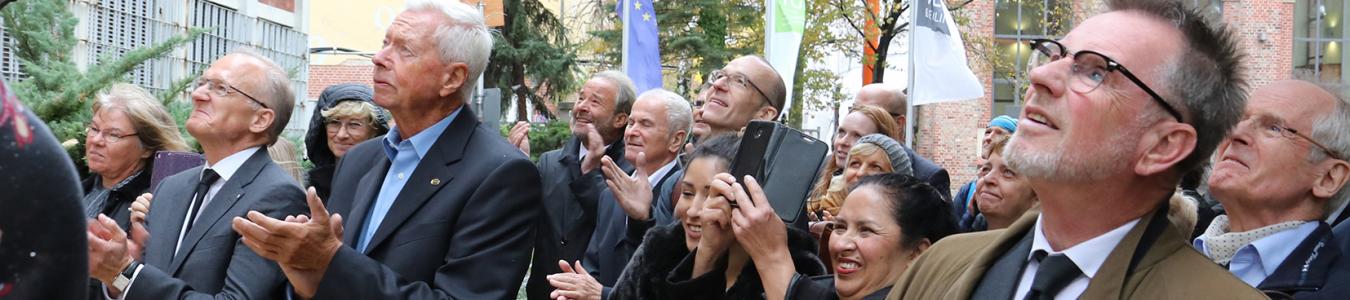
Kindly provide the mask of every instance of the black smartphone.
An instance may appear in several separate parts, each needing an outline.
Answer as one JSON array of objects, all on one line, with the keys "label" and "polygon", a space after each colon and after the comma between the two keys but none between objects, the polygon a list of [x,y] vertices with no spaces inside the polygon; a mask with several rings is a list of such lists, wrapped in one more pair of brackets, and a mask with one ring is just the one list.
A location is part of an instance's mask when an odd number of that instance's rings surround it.
[{"label": "black smartphone", "polygon": [[739,181],[747,175],[755,178],[761,185],[773,209],[785,223],[794,223],[803,213],[805,204],[823,165],[829,147],[823,142],[779,123],[766,121],[752,121],[745,129],[737,154],[731,165],[731,173]]}]

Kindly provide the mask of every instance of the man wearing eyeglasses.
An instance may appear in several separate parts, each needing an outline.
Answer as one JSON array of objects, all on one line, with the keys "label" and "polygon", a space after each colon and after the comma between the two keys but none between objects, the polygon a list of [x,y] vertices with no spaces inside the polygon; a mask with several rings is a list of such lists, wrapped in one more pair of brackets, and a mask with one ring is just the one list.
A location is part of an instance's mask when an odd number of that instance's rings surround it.
[{"label": "man wearing eyeglasses", "polygon": [[[871,83],[861,88],[855,98],[855,105],[871,105],[879,107],[885,110],[896,120],[897,124],[903,129],[905,125],[908,109],[907,98],[904,91],[895,86],[883,83]],[[950,179],[947,170],[914,152],[911,147],[903,147],[913,165],[914,177],[929,183],[947,200],[951,201]],[[902,130],[901,136],[893,137],[898,141],[905,141],[905,134]]]},{"label": "man wearing eyeglasses", "polygon": [[887,299],[1265,299],[1263,295],[1188,245],[1181,226],[1168,219],[1168,201],[1183,175],[1207,160],[1231,127],[1239,121],[1245,100],[1241,55],[1236,38],[1226,27],[1207,24],[1207,20],[1178,1],[1154,0],[1107,0],[1108,12],[1086,19],[1059,41],[1039,40],[1032,42],[1027,100],[1018,128],[1003,154],[1008,167],[1024,175],[1041,202],[1041,214],[1026,214],[1007,229],[957,235],[938,241],[916,260],[893,288]]},{"label": "man wearing eyeglasses", "polygon": [[[231,229],[231,219],[255,211],[277,218],[305,212],[304,195],[296,181],[274,163],[264,148],[278,139],[291,114],[295,99],[286,72],[266,58],[250,52],[237,52],[220,58],[204,71],[191,95],[194,109],[186,123],[187,131],[196,138],[206,159],[205,166],[190,169],[166,178],[153,193],[154,197],[146,222],[151,235],[146,244],[129,250],[126,234],[109,218],[101,216],[89,225],[91,276],[105,283],[105,297],[120,299],[149,299],[226,298],[260,299],[284,297],[285,278],[278,265],[263,258],[239,242],[240,236]],[[143,249],[143,261],[133,261],[131,250]]]},{"label": "man wearing eyeglasses", "polygon": [[767,61],[760,56],[741,56],[728,63],[723,69],[712,72],[708,79],[713,84],[711,92],[702,108],[701,121],[709,127],[709,136],[738,131],[748,125],[751,120],[776,120],[782,109],[786,93],[783,80]]},{"label": "man wearing eyeglasses", "polygon": [[1291,294],[1322,289],[1329,270],[1342,254],[1325,218],[1347,198],[1346,182],[1350,175],[1350,165],[1341,154],[1350,151],[1350,138],[1344,130],[1350,127],[1350,102],[1313,83],[1297,80],[1286,80],[1269,84],[1254,91],[1246,107],[1245,117],[1219,147],[1209,181],[1210,191],[1226,209],[1227,215],[1218,216],[1194,242],[1196,248],[1230,271],[1244,282],[1260,289]]}]

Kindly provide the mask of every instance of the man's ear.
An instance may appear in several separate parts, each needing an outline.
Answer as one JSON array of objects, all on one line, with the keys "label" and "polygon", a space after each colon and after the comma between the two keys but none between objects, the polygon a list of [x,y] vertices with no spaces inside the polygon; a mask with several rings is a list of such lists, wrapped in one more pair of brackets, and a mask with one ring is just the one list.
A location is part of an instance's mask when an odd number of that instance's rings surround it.
[{"label": "man's ear", "polygon": [[270,130],[271,125],[275,122],[275,112],[271,109],[261,109],[254,117],[248,128],[251,133],[265,133]]},{"label": "man's ear", "polygon": [[1315,179],[1312,191],[1315,197],[1322,198],[1331,198],[1344,187],[1350,177],[1350,164],[1343,160],[1329,159],[1321,164],[1326,166],[1319,169],[1324,171]]},{"label": "man's ear", "polygon": [[1189,125],[1180,123],[1171,123],[1159,128],[1153,129],[1145,133],[1138,146],[1144,153],[1135,165],[1135,173],[1141,175],[1153,175],[1168,171],[1183,161],[1196,149],[1197,135],[1195,129]]},{"label": "man's ear", "polygon": [[754,117],[754,119],[775,121],[778,116],[778,110],[771,105],[764,105],[759,109]]},{"label": "man's ear", "polygon": [[689,131],[682,129],[671,135],[671,138],[668,142],[667,150],[672,153],[680,153],[681,148],[684,148],[685,142]]},{"label": "man's ear", "polygon": [[456,62],[448,64],[446,71],[442,73],[442,83],[441,88],[437,93],[442,97],[449,97],[459,91],[461,87],[463,87],[467,79],[468,65],[461,62]]},{"label": "man's ear", "polygon": [[623,129],[626,128],[628,121],[628,114],[624,113],[618,113],[614,115],[613,120],[611,124],[612,128],[619,128],[622,134]]}]

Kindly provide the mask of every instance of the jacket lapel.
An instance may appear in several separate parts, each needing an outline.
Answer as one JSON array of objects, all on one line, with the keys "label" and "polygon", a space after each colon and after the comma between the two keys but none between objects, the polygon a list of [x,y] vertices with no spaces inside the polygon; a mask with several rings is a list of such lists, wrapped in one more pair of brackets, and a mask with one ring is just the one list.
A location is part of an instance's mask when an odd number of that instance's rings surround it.
[{"label": "jacket lapel", "polygon": [[181,172],[171,180],[167,180],[156,193],[155,201],[151,204],[152,208],[147,223],[149,232],[155,233],[149,241],[146,250],[146,263],[161,268],[168,266],[172,260],[179,232],[182,228],[183,221],[186,216],[187,207],[192,201],[193,188],[199,183],[203,166],[199,166]]},{"label": "jacket lapel", "polygon": [[979,285],[983,277],[999,258],[1009,251],[1026,235],[1030,233],[1040,213],[1039,209],[1033,208],[1006,229],[993,241],[994,247],[987,247],[974,257],[975,261],[952,283],[954,288],[949,290],[959,293],[948,298],[969,299]]},{"label": "jacket lapel", "polygon": [[379,227],[375,232],[366,248],[366,253],[370,253],[395,231],[441,188],[451,184],[457,174],[452,166],[461,159],[478,123],[473,112],[464,106],[458,116],[453,120],[427,153],[426,157],[422,158],[409,180],[399,193]]},{"label": "jacket lapel", "polygon": [[383,179],[390,165],[390,161],[384,151],[379,151],[377,155],[376,161],[373,165],[371,171],[364,174],[358,184],[354,198],[352,198],[353,206],[350,212],[343,218],[350,218],[345,220],[343,240],[344,244],[354,248],[357,243],[358,234],[364,231],[363,227],[369,215],[369,210],[371,206],[376,200],[377,194],[383,183]]},{"label": "jacket lapel", "polygon": [[266,164],[271,163],[270,156],[265,148],[260,148],[247,160],[210,200],[209,204],[205,205],[199,215],[195,225],[184,236],[179,248],[178,255],[174,255],[169,271],[176,274],[183,263],[197,244],[218,222],[230,209],[234,207],[245,194],[244,188],[254,181]]},{"label": "jacket lapel", "polygon": [[1142,217],[1138,223],[1132,228],[1110,253],[1081,296],[1082,299],[1114,299],[1129,298],[1123,291],[1130,291],[1141,282],[1142,277],[1131,278],[1134,270],[1147,269],[1165,259],[1183,247],[1185,240],[1177,230],[1170,230],[1171,223],[1167,217],[1167,201],[1163,201],[1155,211]]}]

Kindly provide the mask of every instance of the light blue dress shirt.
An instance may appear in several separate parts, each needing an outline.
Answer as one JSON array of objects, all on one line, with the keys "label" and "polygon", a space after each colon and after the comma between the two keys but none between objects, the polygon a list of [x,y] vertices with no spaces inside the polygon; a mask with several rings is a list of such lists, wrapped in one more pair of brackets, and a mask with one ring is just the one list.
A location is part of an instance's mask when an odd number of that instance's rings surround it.
[{"label": "light blue dress shirt", "polygon": [[[1320,222],[1312,221],[1300,225],[1291,229],[1278,232],[1256,240],[1241,248],[1235,253],[1228,266],[1228,270],[1240,279],[1252,287],[1256,287],[1274,272],[1287,257],[1319,226]],[[1202,239],[1197,238],[1194,242],[1194,247],[1205,253],[1209,253]]]},{"label": "light blue dress shirt", "polygon": [[369,242],[379,227],[391,207],[408,180],[427,153],[451,122],[463,109],[456,108],[449,116],[407,139],[400,139],[397,125],[389,131],[382,142],[385,151],[391,163],[382,184],[376,200],[372,205],[357,244],[357,251],[365,252]]}]

